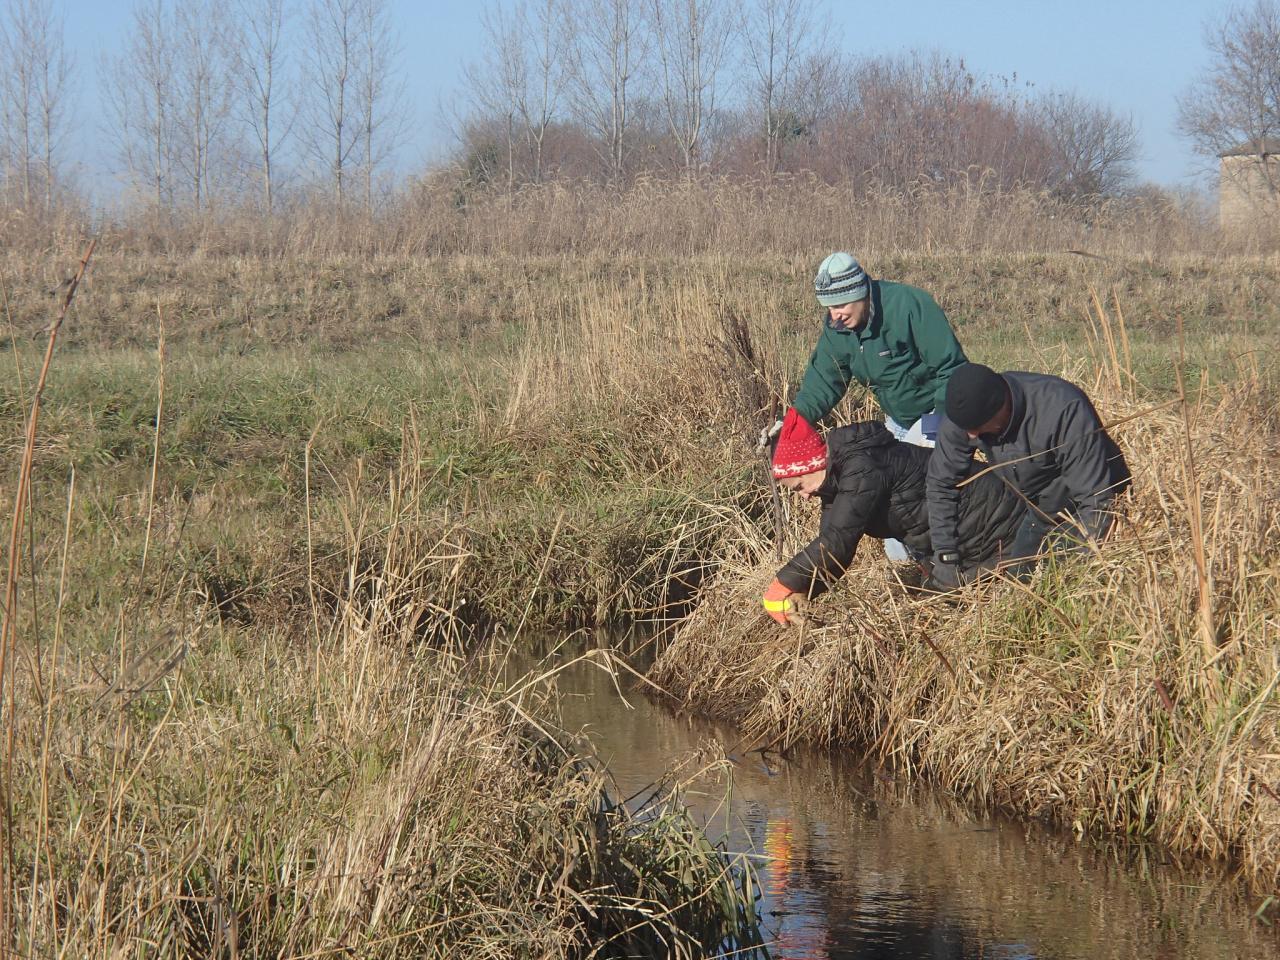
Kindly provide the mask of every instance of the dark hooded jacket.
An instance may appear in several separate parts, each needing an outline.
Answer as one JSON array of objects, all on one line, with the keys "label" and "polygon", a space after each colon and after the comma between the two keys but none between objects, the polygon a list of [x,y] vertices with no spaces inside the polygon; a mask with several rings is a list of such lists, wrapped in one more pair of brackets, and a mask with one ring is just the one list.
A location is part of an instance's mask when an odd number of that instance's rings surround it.
[{"label": "dark hooded jacket", "polygon": [[1001,374],[1009,390],[1011,405],[1010,422],[1000,436],[974,439],[948,419],[943,418],[928,472],[929,511],[935,551],[964,550],[962,491],[956,485],[970,474],[975,451],[980,450],[1005,479],[1047,514],[1066,509],[1077,516],[1090,537],[1101,540],[1112,523],[1111,503],[1129,484],[1131,475],[1120,449],[1106,431],[1089,398],[1074,384],[1053,375],[1009,371]]},{"label": "dark hooded jacket", "polygon": [[[862,422],[828,432],[828,474],[816,494],[823,506],[818,536],[777,573],[778,579],[790,589],[813,597],[824,591],[845,572],[863,535],[901,540],[916,557],[927,557],[932,553],[925,483],[931,450],[895,440],[881,422]],[[960,501],[961,569],[969,569],[994,559],[1012,542],[1025,508],[1014,492],[993,475],[987,475],[964,487]]]}]

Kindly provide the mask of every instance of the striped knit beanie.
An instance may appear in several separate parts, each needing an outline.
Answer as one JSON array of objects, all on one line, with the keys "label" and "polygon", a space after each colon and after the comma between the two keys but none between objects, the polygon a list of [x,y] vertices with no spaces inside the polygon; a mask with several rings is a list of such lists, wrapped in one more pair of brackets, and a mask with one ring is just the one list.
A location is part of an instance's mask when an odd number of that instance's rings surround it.
[{"label": "striped knit beanie", "polygon": [[772,471],[775,478],[780,479],[803,476],[825,469],[828,463],[827,447],[822,437],[794,408],[789,408],[784,418],[782,427],[772,459]]},{"label": "striped knit beanie", "polygon": [[815,293],[820,304],[825,307],[837,306],[864,299],[868,294],[868,277],[856,259],[848,253],[838,252],[830,254],[821,264],[814,281]]}]

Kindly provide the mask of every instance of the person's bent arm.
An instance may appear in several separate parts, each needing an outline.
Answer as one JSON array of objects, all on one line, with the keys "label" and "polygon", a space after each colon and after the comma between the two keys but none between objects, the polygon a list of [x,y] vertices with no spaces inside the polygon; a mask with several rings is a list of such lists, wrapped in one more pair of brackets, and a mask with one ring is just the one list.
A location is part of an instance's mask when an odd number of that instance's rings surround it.
[{"label": "person's bent arm", "polygon": [[1058,453],[1062,481],[1073,504],[1084,535],[1098,543],[1105,538],[1115,520],[1110,506],[1119,490],[1114,486],[1111,459],[1116,452],[1091,404],[1082,395],[1080,401],[1063,406],[1059,430],[1060,446]]},{"label": "person's bent arm", "polygon": [[818,536],[777,573],[777,580],[794,592],[814,598],[829,589],[845,572],[852,560],[866,528],[886,493],[881,475],[874,471],[863,471],[843,479],[839,493],[823,511]]},{"label": "person's bent arm", "polygon": [[808,364],[799,389],[792,404],[800,415],[811,425],[815,426],[834,409],[843,397],[854,378],[848,367],[840,357],[834,337],[846,337],[852,335],[824,329]]}]

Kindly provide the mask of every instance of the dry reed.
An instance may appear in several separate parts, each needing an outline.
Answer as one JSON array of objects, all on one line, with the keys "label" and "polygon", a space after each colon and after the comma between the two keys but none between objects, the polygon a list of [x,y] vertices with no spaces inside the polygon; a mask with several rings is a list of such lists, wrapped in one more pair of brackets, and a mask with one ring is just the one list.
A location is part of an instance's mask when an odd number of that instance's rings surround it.
[{"label": "dry reed", "polygon": [[546,676],[504,677],[500,653],[482,654],[462,643],[466,630],[455,572],[464,549],[452,532],[422,540],[420,452],[408,450],[390,504],[392,522],[371,538],[368,506],[355,496],[345,508],[351,536],[345,556],[347,589],[332,609],[315,610],[318,638],[288,634],[237,636],[212,616],[191,615],[179,590],[121,624],[117,667],[104,664],[88,649],[55,651],[15,685],[14,733],[26,761],[14,765],[11,799],[16,823],[12,885],[16,951],[64,956],[319,956],[337,952],[371,957],[478,956],[698,956],[725,939],[754,940],[750,875],[702,837],[668,793],[634,813],[608,798],[603,773],[583,764],[555,732]]},{"label": "dry reed", "polygon": [[[297,577],[306,579],[311,634],[291,626],[247,630],[210,601],[173,542],[153,545],[164,434],[166,353],[162,341],[144,490],[134,520],[142,534],[136,573],[119,606],[88,603],[73,627],[63,613],[67,595],[102,587],[69,574],[68,559],[80,553],[74,472],[56,548],[27,506],[36,428],[33,404],[14,519],[15,531],[30,521],[31,599],[15,603],[17,550],[12,551],[5,621],[6,812],[3,953],[74,957],[315,957],[344,952],[370,957],[700,956],[724,942],[756,942],[750,871],[708,842],[669,791],[638,813],[611,800],[602,774],[581,762],[557,732],[546,676],[506,678],[499,659],[465,642],[472,629],[465,593],[469,535],[455,506],[435,502],[428,489],[436,474],[411,423],[381,498],[356,477],[334,507],[344,539],[330,557],[341,569],[327,591],[314,588],[318,564],[310,549]],[[60,556],[52,644],[47,646],[39,561]]]},{"label": "dry reed", "polygon": [[[950,185],[923,184],[909,191],[877,184],[826,183],[801,175],[764,179],[722,177],[697,180],[641,178],[621,189],[577,180],[524,186],[512,194],[490,189],[474,192],[462,189],[445,173],[420,180],[391,197],[374,214],[336,209],[320,200],[284,205],[270,218],[252,209],[232,208],[194,218],[140,211],[96,222],[107,247],[143,254],[186,255],[192,253],[295,259],[390,256],[581,256],[792,255],[845,245],[855,236],[861,252],[947,254],[1050,253],[1081,249],[1095,255],[1135,257],[1275,251],[1277,239],[1272,224],[1223,232],[1200,204],[1165,196],[1067,200],[1027,187],[1002,187],[989,178],[975,177]],[[62,250],[88,225],[88,215],[70,210],[51,223],[29,223],[19,216],[0,213],[0,225],[16,250]]]}]

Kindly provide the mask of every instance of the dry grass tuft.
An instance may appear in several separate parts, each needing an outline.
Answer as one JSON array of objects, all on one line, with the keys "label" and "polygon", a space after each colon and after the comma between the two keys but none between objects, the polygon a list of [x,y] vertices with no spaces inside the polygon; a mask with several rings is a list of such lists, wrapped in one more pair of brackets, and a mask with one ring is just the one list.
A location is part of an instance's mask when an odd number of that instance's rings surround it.
[{"label": "dry grass tuft", "polygon": [[[565,179],[514,190],[461,190],[455,178],[445,175],[420,180],[371,215],[314,202],[282,208],[269,218],[252,209],[232,207],[194,217],[135,214],[99,223],[105,247],[141,254],[215,254],[276,260],[348,257],[543,256],[687,257],[695,254],[792,256],[848,244],[853,224],[861,251],[949,254],[1020,254],[1084,250],[1094,255],[1135,257],[1275,251],[1278,237],[1273,226],[1263,223],[1251,230],[1220,231],[1211,210],[1195,199],[1158,196],[1066,199],[1026,186],[1003,186],[991,177],[975,176],[961,182],[920,184],[910,189],[875,183],[825,183],[812,176],[667,178],[640,177],[621,187]],[[0,227],[13,246],[29,251],[65,247],[90,224],[88,212],[68,211],[49,224],[24,223],[0,210]]]}]

